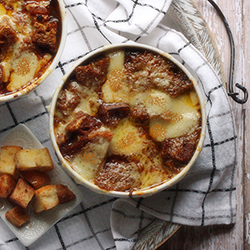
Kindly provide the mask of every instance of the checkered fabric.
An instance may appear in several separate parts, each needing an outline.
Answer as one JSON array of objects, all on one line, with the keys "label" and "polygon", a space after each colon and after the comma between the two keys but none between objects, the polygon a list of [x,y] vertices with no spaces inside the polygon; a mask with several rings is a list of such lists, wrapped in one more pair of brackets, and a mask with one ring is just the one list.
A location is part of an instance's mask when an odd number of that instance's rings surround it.
[{"label": "checkered fabric", "polygon": [[170,53],[186,66],[197,79],[206,100],[207,122],[207,129],[204,147],[198,160],[189,173],[181,182],[167,190],[147,198],[133,199],[124,200],[94,193],[84,187],[80,187],[85,197],[83,202],[55,225],[36,242],[32,245],[25,248],[2,220],[0,220],[0,249],[13,249],[48,250],[65,249],[69,250],[78,249],[90,250],[107,249],[132,249],[140,231],[156,219],[160,219],[176,223],[197,226],[202,226],[216,224],[230,224],[235,222],[236,212],[235,192],[236,188],[236,148],[237,137],[235,131],[232,110],[225,89],[214,71],[203,56],[190,43],[183,35],[168,27],[163,18],[166,14],[171,0],[152,1],[148,0],[121,0],[113,1],[97,0],[93,1],[81,0],[65,0],[68,24],[68,32],[65,50],[57,67],[41,86],[24,98],[0,104],[0,113],[2,118],[0,124],[0,137],[4,136],[11,129],[20,123],[26,124],[43,145],[53,151],[49,136],[48,115],[46,107],[50,102],[54,91],[60,82],[63,75],[70,69],[77,59],[82,58],[86,53],[106,44],[132,41],[152,45]]}]

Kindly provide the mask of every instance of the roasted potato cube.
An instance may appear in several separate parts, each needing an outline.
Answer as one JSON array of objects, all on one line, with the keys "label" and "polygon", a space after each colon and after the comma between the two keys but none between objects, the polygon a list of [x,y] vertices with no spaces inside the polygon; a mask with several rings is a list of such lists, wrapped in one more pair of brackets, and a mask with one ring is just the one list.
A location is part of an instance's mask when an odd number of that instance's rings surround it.
[{"label": "roasted potato cube", "polygon": [[12,193],[9,198],[10,202],[20,206],[24,208],[26,208],[33,197],[35,193],[35,190],[27,183],[21,178],[19,178],[17,183]]},{"label": "roasted potato cube", "polygon": [[48,185],[43,187],[42,187],[37,190],[36,190],[33,206],[35,213],[39,213],[45,210],[47,210],[51,209],[57,205],[58,203],[59,205],[59,200],[57,194],[57,190],[55,185]]},{"label": "roasted potato cube", "polygon": [[14,176],[16,171],[16,169],[14,157],[16,153],[22,149],[22,147],[16,146],[3,146],[2,148],[1,146],[0,159],[0,174],[8,174],[12,176]]},{"label": "roasted potato cube", "polygon": [[7,220],[11,223],[17,227],[21,227],[22,225],[26,223],[30,220],[30,216],[29,215],[24,208],[23,208],[19,206],[16,206],[11,209],[12,210],[7,211],[5,215]]},{"label": "roasted potato cube", "polygon": [[10,195],[16,184],[16,183],[12,177],[6,174],[2,174],[4,175],[0,175],[0,198],[6,198]]},{"label": "roasted potato cube", "polygon": [[15,158],[16,166],[19,171],[37,170],[42,172],[46,172],[50,171],[54,168],[52,159],[50,155],[49,151],[46,147],[42,149],[23,149],[16,153]]},{"label": "roasted potato cube", "polygon": [[49,176],[46,172],[42,172],[35,170],[32,170],[28,171],[22,171],[21,174],[24,179],[35,189],[38,189],[51,183],[49,182],[51,181]]},{"label": "roasted potato cube", "polygon": [[59,203],[61,204],[69,202],[77,197],[75,195],[66,185],[60,184],[56,184],[57,194],[59,199]]}]

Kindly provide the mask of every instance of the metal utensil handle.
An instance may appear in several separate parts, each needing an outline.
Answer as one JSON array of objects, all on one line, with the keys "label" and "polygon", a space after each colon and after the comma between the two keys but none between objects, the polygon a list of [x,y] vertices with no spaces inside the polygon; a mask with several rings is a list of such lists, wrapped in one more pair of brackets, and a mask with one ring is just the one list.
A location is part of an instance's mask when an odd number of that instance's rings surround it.
[{"label": "metal utensil handle", "polygon": [[216,3],[212,0],[208,0],[210,3],[215,9],[222,20],[224,24],[227,31],[227,33],[229,37],[231,50],[230,67],[229,84],[228,89],[229,87],[229,91],[228,95],[233,98],[233,100],[237,102],[238,103],[243,104],[247,102],[248,98],[248,93],[247,89],[243,86],[241,84],[237,83],[235,85],[238,89],[242,90],[244,94],[244,98],[242,99],[238,98],[237,96],[239,93],[234,92],[233,87],[234,70],[235,64],[235,46],[233,36],[229,25],[224,15]]}]

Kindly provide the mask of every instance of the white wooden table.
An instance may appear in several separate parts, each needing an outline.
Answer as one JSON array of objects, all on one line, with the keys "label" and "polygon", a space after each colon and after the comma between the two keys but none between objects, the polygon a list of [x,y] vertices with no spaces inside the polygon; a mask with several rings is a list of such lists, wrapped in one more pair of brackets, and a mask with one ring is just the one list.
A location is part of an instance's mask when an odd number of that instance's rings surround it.
[{"label": "white wooden table", "polygon": [[[250,119],[249,115],[250,105],[250,98],[247,103],[243,105],[235,103],[232,99],[238,135],[238,154],[239,164],[237,178],[237,217],[235,225],[225,226],[195,227],[182,226],[167,242],[158,248],[158,250],[169,249],[190,249],[194,250],[203,249],[224,249],[228,250],[237,249],[250,249],[250,163],[248,159],[250,158],[250,150],[248,151],[250,140]],[[215,1],[225,15],[233,34],[236,50],[235,70],[234,81],[239,83],[246,87],[250,93],[250,0],[218,0]],[[214,8],[205,0],[193,0],[207,22],[216,42],[223,64],[226,82],[228,81],[230,60],[230,46],[228,36],[225,27]],[[239,92],[236,88],[233,88]]]}]

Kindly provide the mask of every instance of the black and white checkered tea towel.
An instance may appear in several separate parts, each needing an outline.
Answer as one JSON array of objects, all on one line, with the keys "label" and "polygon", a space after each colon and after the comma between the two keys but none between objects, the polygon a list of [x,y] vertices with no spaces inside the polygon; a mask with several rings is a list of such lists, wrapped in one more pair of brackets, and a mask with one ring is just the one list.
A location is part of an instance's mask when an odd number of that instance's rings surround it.
[{"label": "black and white checkered tea towel", "polygon": [[[96,0],[92,1],[76,0],[65,0],[67,14],[68,28],[67,42],[59,64],[46,81],[33,92],[24,98],[0,105],[1,120],[0,125],[1,137],[18,124],[22,123],[29,127],[42,144],[53,151],[49,137],[48,114],[45,107],[50,103],[54,91],[60,82],[62,77],[71,67],[77,59],[81,58],[88,52],[106,44],[132,41],[151,45],[159,48],[171,54],[187,67],[197,79],[206,100],[207,122],[207,129],[204,147],[199,158],[186,177],[176,185],[167,190],[147,198],[135,199],[118,199],[108,196],[97,194],[84,187],[80,187],[85,196],[82,203],[54,226],[50,230],[28,249],[44,249],[48,250],[61,249],[131,249],[133,244],[136,240],[140,230],[157,218],[175,223],[197,226],[217,224],[230,224],[235,222],[236,212],[235,194],[236,190],[236,137],[232,110],[225,89],[214,71],[205,58],[190,43],[182,34],[168,27],[163,18],[167,13],[171,0],[160,0],[156,1],[144,0],[120,0],[114,1]],[[22,245],[4,223],[0,219],[0,249],[24,249]]]}]

